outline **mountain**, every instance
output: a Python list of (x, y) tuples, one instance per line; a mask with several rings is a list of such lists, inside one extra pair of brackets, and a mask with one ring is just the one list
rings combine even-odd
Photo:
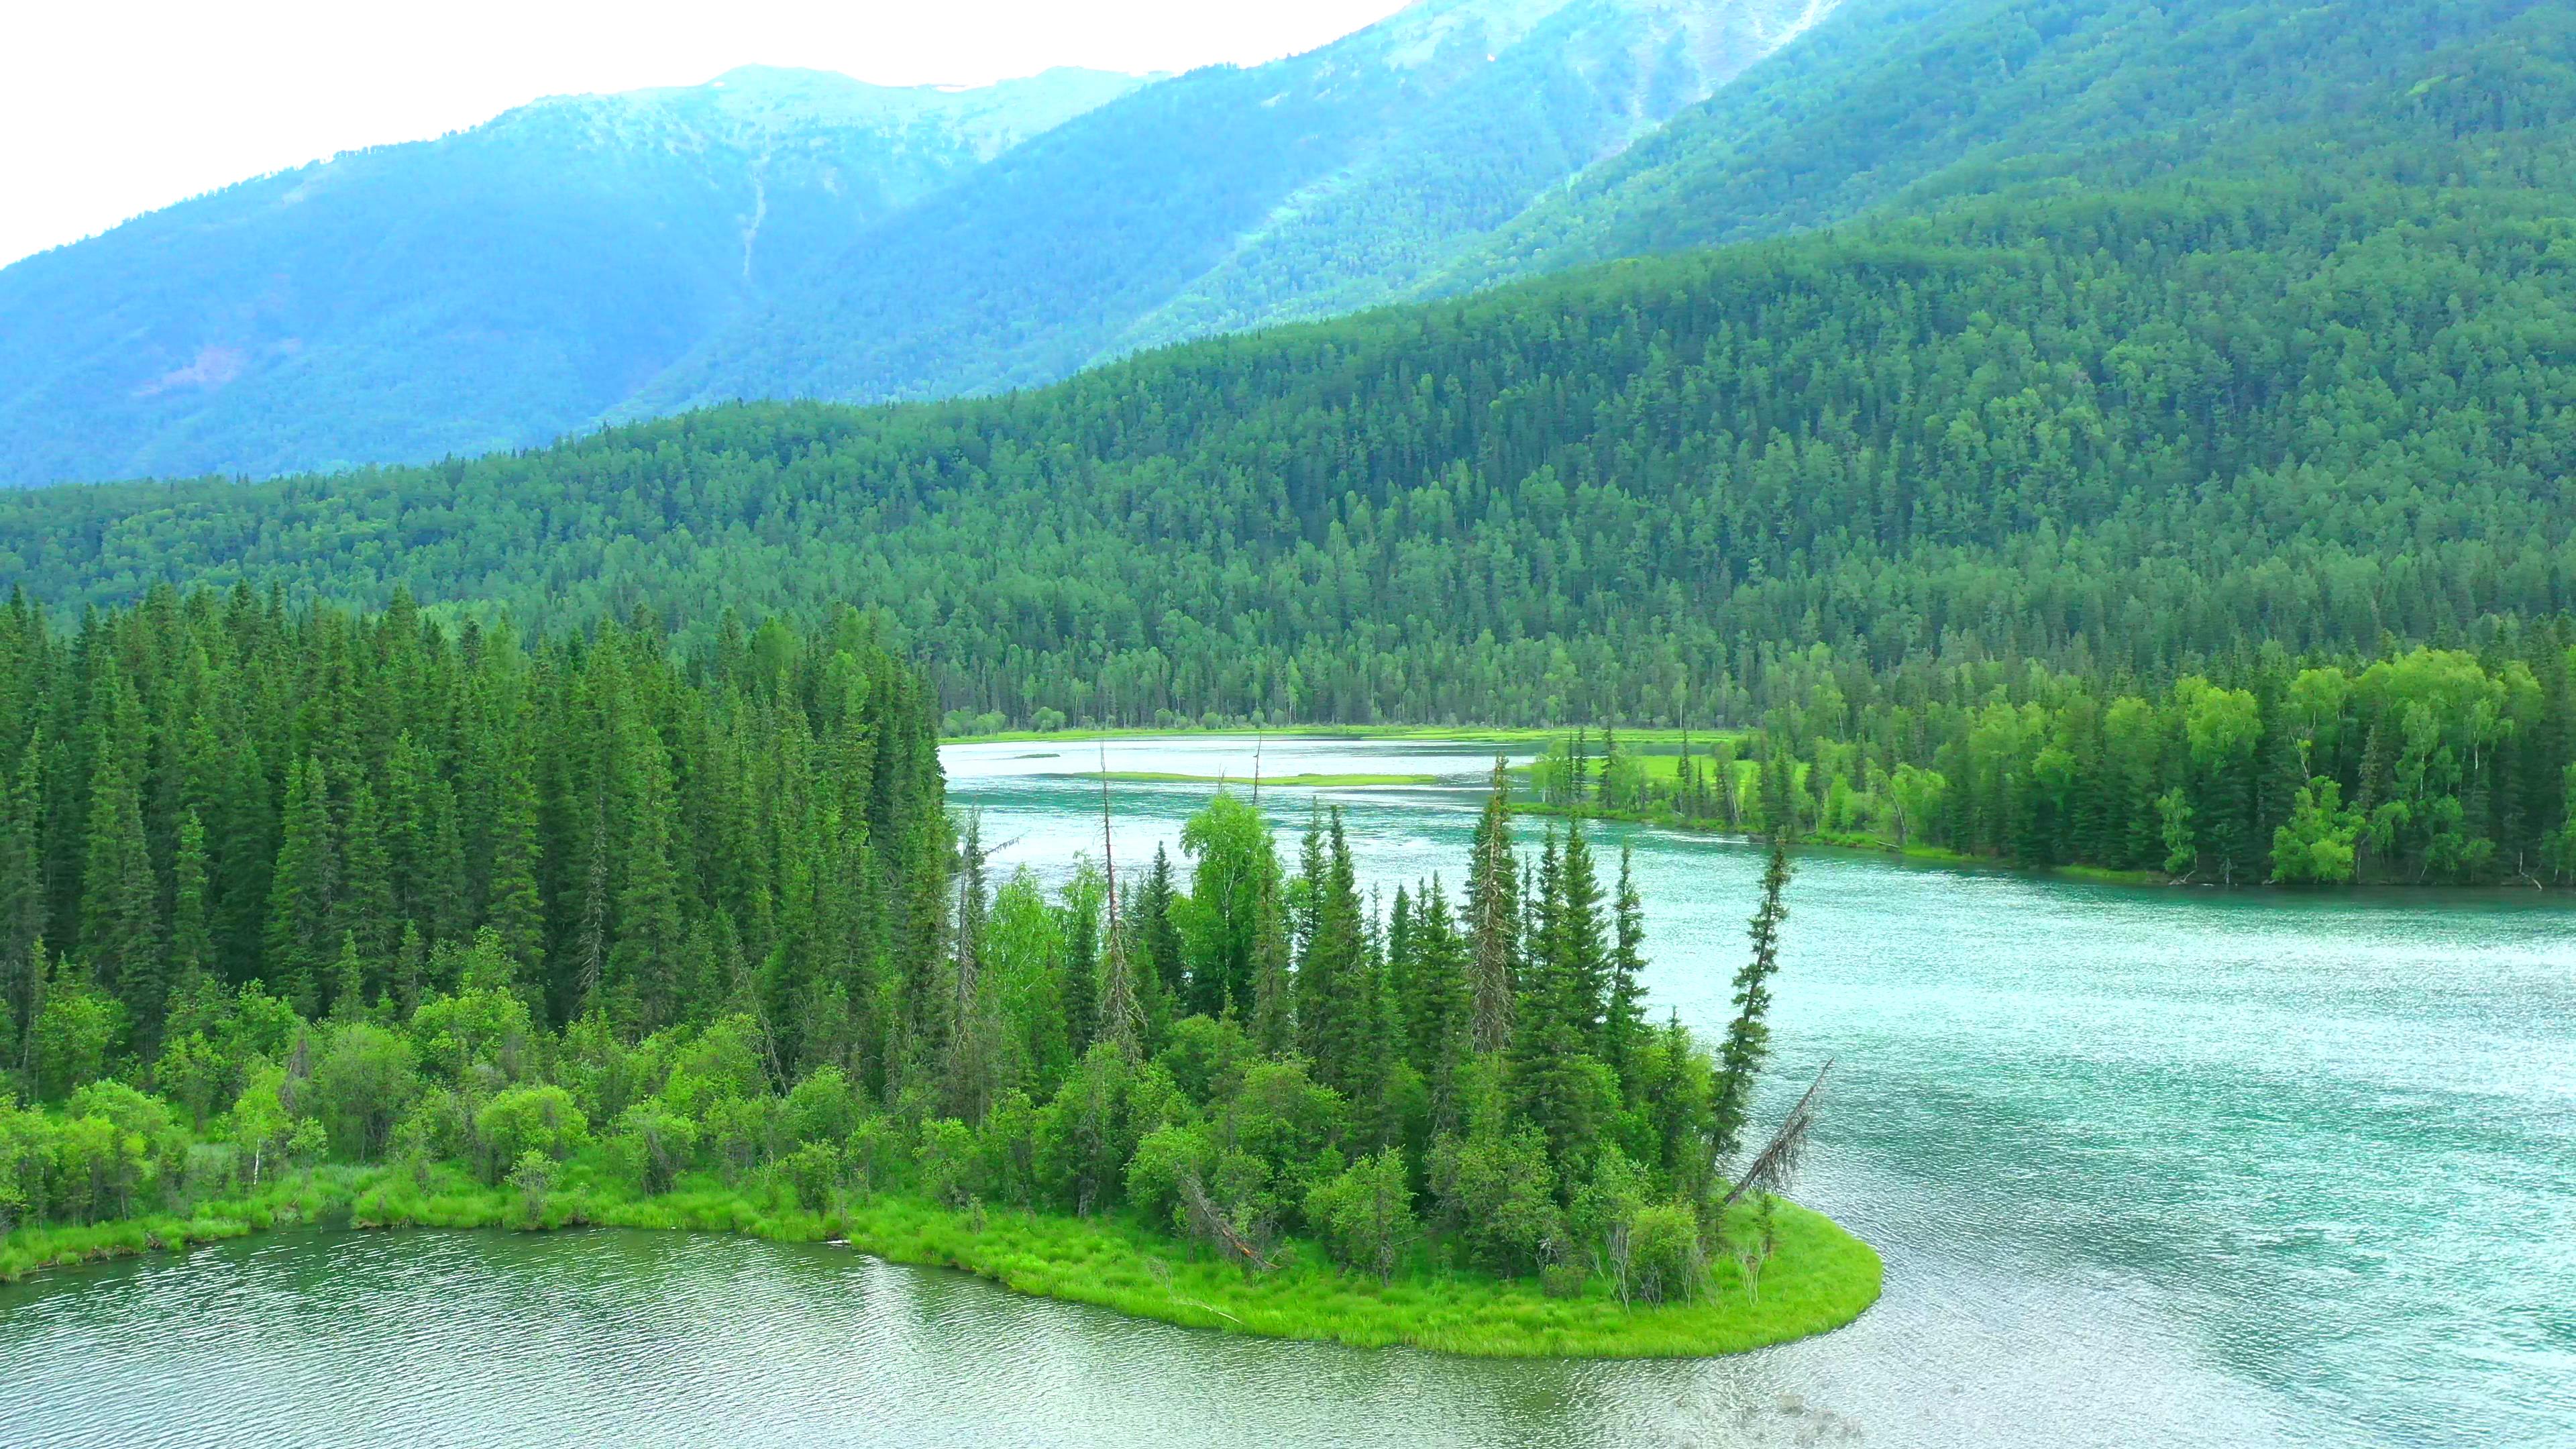
[(42, 489), (0, 498), (0, 573), (65, 615), (175, 582), (274, 585), (373, 606), (405, 592), (444, 611), (550, 630), (645, 610), (703, 640), (730, 608), (817, 616), (847, 604), (882, 610), (930, 666), (948, 709), (1015, 718), (1567, 721), (1747, 717), (1779, 679), (1826, 680), (1852, 701), (1892, 676), (2023, 679), (2029, 663), (2117, 679), (2168, 680), (2226, 658), (2375, 655), (2389, 638), (2482, 650), (2565, 612), (2576, 595), (2576, 143), (2576, 22), (2538, 7), (2412, 57), (2346, 103), (2128, 186), (2050, 177), (1814, 233), (1607, 265), (1449, 299), (1167, 348), (1014, 395), (878, 408), (766, 404), (712, 408), (508, 456), (241, 487), (209, 483)]
[(588, 425), (708, 334), (868, 228), (1026, 139), (1138, 86), (1139, 78), (1068, 70), (976, 90), (880, 88), (817, 72), (750, 68), (700, 87), (542, 101), (439, 140), (373, 149), (235, 185), (0, 270), (0, 484), (216, 472), (260, 475), (524, 447)]
[[(2568, 108), (2570, 75), (2518, 37), (2563, 33), (2570, 10), (2549, 0), (1848, 0), (1791, 49), (1465, 249), (1424, 292), (1446, 292), (1613, 259), (1783, 234), (1883, 209), (1905, 212), (2045, 179), (2124, 185), (2194, 167), (2278, 175), (2329, 164), (2404, 136), (2408, 110), (2480, 103)], [(2479, 54), (2480, 71), (2426, 75), (2426, 59), (2489, 35), (2504, 42)]]
[(924, 398), (1050, 382), (1099, 361), (1167, 342), (1355, 309), (1394, 298), (1438, 271), (1451, 254), (1720, 88), (1830, 13), (1835, 0), (1426, 0), (1314, 53), (1251, 69), (1211, 68), (1142, 90), (1049, 133), (886, 224), (714, 338), (618, 411), (633, 418), (739, 397)]

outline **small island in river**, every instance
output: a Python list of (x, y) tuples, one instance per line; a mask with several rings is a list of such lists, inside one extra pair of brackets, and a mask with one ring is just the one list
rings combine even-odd
[[(192, 812), (173, 840), (167, 910), (137, 883), (152, 857), (122, 810), (139, 777), (111, 753), (89, 773), (93, 806), (42, 791), (24, 807), (87, 820), (89, 868), (71, 905), (90, 929), (76, 955), (32, 945), (22, 1051), (0, 1087), (0, 1276), (282, 1225), (551, 1229), (585, 1224), (738, 1231), (957, 1267), (1035, 1293), (1201, 1327), (1472, 1354), (1598, 1356), (1725, 1353), (1825, 1331), (1875, 1300), (1875, 1254), (1784, 1194), (1813, 1117), (1812, 1088), (1779, 1123), (1755, 1121), (1790, 871), (1774, 846), (1721, 1039), (1647, 1008), (1645, 910), (1626, 856), (1598, 858), (1580, 820), (1531, 841), (1499, 760), (1457, 889), (1428, 870), (1384, 900), (1362, 894), (1339, 811), (1316, 808), (1287, 852), (1263, 806), (1220, 785), (1181, 829), (1177, 863), (1119, 854), (1112, 781), (1101, 777), (1098, 858), (1079, 857), (1062, 885), (993, 879), (979, 815), (952, 813), (913, 667), (889, 653), (841, 649), (831, 668), (885, 687), (790, 691), (744, 712), (739, 686), (613, 639), (578, 652), (471, 654), (407, 621), (293, 618), (261, 652), (204, 665), (218, 682), (357, 635), (416, 651), (405, 688), (453, 704), (510, 693), (532, 698), (517, 741), (406, 743), (381, 790), (315, 755), (293, 771), (275, 840), (208, 829)], [(422, 782), (527, 757), (492, 794), (475, 912), (452, 805), (421, 806)], [(581, 701), (649, 695), (675, 722), (592, 752)], [(374, 676), (314, 673), (332, 717), (375, 711)], [(108, 616), (100, 638), (153, 626), (136, 614)]]

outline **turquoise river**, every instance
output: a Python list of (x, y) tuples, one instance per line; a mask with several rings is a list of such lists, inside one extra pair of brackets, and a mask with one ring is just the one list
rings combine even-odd
[[(0, 1445), (65, 1445), (1318, 1445), (2459, 1446), (2576, 1447), (2576, 909), (2538, 892), (2293, 894), (2097, 886), (1816, 851), (1799, 862), (1776, 1018), (1772, 1111), (1827, 1057), (1837, 1063), (1818, 1143), (1796, 1193), (1876, 1244), (1888, 1263), (1884, 1300), (1845, 1331), (1737, 1358), (1698, 1362), (1497, 1363), (1264, 1341), (1176, 1329), (824, 1248), (657, 1234), (290, 1234), (50, 1275), (0, 1293)], [(1469, 745), (1268, 740), (1264, 773), (1442, 775), (1443, 786), (1336, 790), (1364, 879), (1387, 889), (1439, 871), (1456, 888), (1488, 750)], [(1706, 1031), (1723, 1023), (1760, 856), (1745, 843), (1606, 825), (1598, 834), (1631, 847), (1649, 918), (1654, 1006)], [(1100, 839), (1099, 747), (1071, 740), (948, 749), (954, 803), (978, 810), (1001, 863), (1054, 878)], [(1115, 846), (1123, 869), (1170, 844), (1206, 785), (1118, 784)], [(1249, 739), (1112, 740), (1110, 770), (1250, 777)], [(1264, 791), (1283, 828), (1303, 823), (1310, 790)]]

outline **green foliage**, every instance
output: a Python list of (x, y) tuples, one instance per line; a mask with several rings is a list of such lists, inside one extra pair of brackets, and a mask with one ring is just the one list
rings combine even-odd
[(0, 554), (57, 608), (130, 597), (161, 577), (280, 579), (369, 603), (412, 592), (547, 627), (653, 601), (694, 640), (720, 640), (727, 603), (819, 616), (846, 599), (883, 605), (932, 667), (939, 708), (1144, 724), (1176, 716), (1309, 721), (1761, 718), (1813, 664), (1812, 646), (1918, 697), (1951, 690), (1959, 666), (2010, 678), (2021, 658), (2163, 682), (2250, 652), (2268, 638), (2297, 654), (2378, 652), (2384, 636), (2465, 646), (2554, 613), (2571, 593), (2571, 526), (2549, 487), (2569, 466), (2566, 247), (2547, 196), (2337, 183), (2327, 191), (2174, 182), (2132, 195), (2046, 194), (1845, 235), (1744, 247), (1141, 358), (1040, 394), (858, 414), (810, 406), (727, 408), (504, 458), (293, 485), (52, 491), (0, 500)]
[(557, 1175), (556, 1160), (541, 1148), (530, 1147), (519, 1155), (507, 1178), (508, 1185), (519, 1192), (524, 1220), (532, 1224), (542, 1220), (547, 1197)]
[(1637, 1296), (1650, 1304), (1694, 1298), (1706, 1288), (1708, 1277), (1707, 1257), (1697, 1213), (1688, 1204), (1658, 1204), (1637, 1209), (1631, 1220), (1629, 1231), (1632, 1275)]
[[(2480, 651), (2405, 648), (2382, 657), (2297, 662), (2275, 647), (2230, 660), (2229, 683), (2191, 674), (2154, 693), (2032, 667), (1967, 676), (1926, 695), (1822, 657), (1781, 684), (1783, 729), (1771, 756), (1811, 755), (1802, 774), (1840, 804), (1839, 842), (1879, 841), (2034, 864), (2087, 866), (2227, 884), (2576, 882), (2569, 856), (2567, 771), (2576, 761), (2576, 632), (2559, 620), (2500, 634)], [(1648, 777), (1634, 817), (1723, 825), (1715, 793), (1694, 784), (1717, 761), (1695, 756)]]
[(91, 984), (87, 974), (70, 961), (57, 964), (30, 1032), (32, 1079), (43, 1098), (66, 1096), (104, 1075), (127, 1018), (123, 1004)]
[(1413, 1207), (1408, 1165), (1401, 1151), (1392, 1147), (1360, 1160), (1340, 1174), (1311, 1188), (1304, 1206), (1305, 1219), (1322, 1234), (1336, 1259), (1351, 1268), (1375, 1274), (1382, 1284), (1390, 1280), (1401, 1257), (1420, 1231)]
[(2319, 777), (2298, 790), (2290, 819), (2274, 831), (2273, 880), (2286, 884), (2338, 884), (2352, 881), (2355, 864), (2355, 844), (2363, 825), (2359, 812), (2341, 807), (2339, 783)]
[[(398, 1024), (432, 1079), (480, 1095), (527, 1074), (540, 1031), (589, 1016), (620, 1042), (744, 1013), (747, 1023), (721, 1029), (733, 1090), (835, 1064), (881, 1092), (889, 1037), (946, 991), (913, 968), (937, 957), (936, 936), (896, 925), (945, 893), (948, 830), (926, 699), (875, 623), (850, 615), (812, 632), (731, 629), (703, 660), (679, 661), (649, 623), (521, 649), (511, 635), (430, 625), (405, 601), (372, 620), (253, 597), (164, 592), (60, 635), (22, 597), (0, 608), (0, 775), (31, 783), (0, 836), (31, 847), (44, 890), (21, 902), (23, 942), (0, 952), (0, 996), (31, 1029), (4, 1056), (48, 1100), (133, 1059), (149, 1069), (165, 1054), (197, 1117), (222, 1110), (249, 1055), (282, 1060), (278, 1016)], [(367, 1129), (379, 1151), (400, 1104)], [(105, 783), (110, 809), (83, 801)], [(193, 954), (164, 970), (183, 938)]]
[(349, 1160), (372, 1161), (383, 1155), (419, 1084), (411, 1042), (402, 1034), (362, 1022), (350, 1022), (337, 1028), (313, 1068), (312, 1107), (328, 1129), (335, 1152)]
[(1471, 1259), (1507, 1275), (1536, 1268), (1547, 1247), (1560, 1233), (1560, 1217), (1554, 1197), (1556, 1182), (1544, 1136), (1535, 1129), (1526, 1129), (1507, 1137), (1491, 1131), (1440, 1141), (1429, 1162), (1430, 1183), (1444, 1214), (1457, 1229)]
[[(147, 848), (162, 825), (204, 862), (214, 962), (131, 1004), (158, 1011), (158, 1038), (118, 1031), (127, 1001), (87, 977), (87, 939), (39, 978), (37, 1079), (60, 1109), (8, 1111), (12, 1138), (42, 1137), (9, 1171), (9, 1212), (74, 1224), (179, 1206), (210, 1191), (284, 1192), (382, 1161), (420, 1190), (461, 1171), (512, 1201), (511, 1223), (551, 1226), (596, 1190), (674, 1194), (700, 1179), (827, 1213), (890, 1191), (980, 1218), (985, 1205), (1154, 1223), (1248, 1277), (1280, 1272), (1305, 1242), (1390, 1292), (1405, 1268), (1467, 1261), (1512, 1275), (1542, 1271), (1550, 1295), (1594, 1296), (1582, 1245), (1648, 1200), (1708, 1201), (1713, 1063), (1680, 1027), (1643, 1027), (1644, 913), (1626, 873), (1607, 891), (1580, 825), (1547, 839), (1534, 886), (1499, 923), (1513, 1001), (1500, 1047), (1480, 1045), (1474, 942), (1436, 878), (1400, 894), (1390, 917), (1362, 896), (1339, 815), (1314, 817), (1295, 880), (1281, 880), (1269, 820), (1224, 792), (1185, 829), (1189, 891), (1162, 864), (1112, 924), (1105, 875), (1083, 863), (1053, 896), (1024, 872), (983, 901), (977, 832), (954, 852), (919, 683), (849, 620), (831, 650), (769, 625), (680, 667), (622, 628), (521, 656), (505, 636), (162, 593), (138, 612), (98, 615), (68, 650), (21, 604), (0, 681), (59, 714), (96, 702), (129, 721), (91, 740), (175, 738), (168, 805), (138, 809)], [(410, 870), (462, 816), (476, 839), (509, 838), (515, 761), (535, 758), (538, 811), (519, 836), (549, 939), (523, 957), (470, 871)], [(301, 761), (251, 800), (271, 826), (233, 838), (190, 829), (189, 792), (250, 790), (253, 774), (190, 775), (189, 759), (238, 760), (275, 732)], [(1142, 975), (1135, 1034), (1085, 1031), (1123, 952)], [(83, 687), (125, 655), (186, 658), (149, 691)], [(1509, 882), (1524, 872), (1506, 824), (1482, 833), (1473, 878)], [(262, 731), (256, 701), (300, 660), (313, 693)], [(77, 871), (54, 908), (75, 925), (101, 920)], [(104, 1077), (132, 1056), (167, 1100)], [(221, 909), (236, 880), (264, 886), (262, 911)], [(59, 1023), (97, 1020), (77, 1053)], [(173, 979), (124, 969), (118, 992)], [(357, 723), (313, 724), (318, 699)]]
[(474, 1125), (494, 1179), (516, 1170), (530, 1152), (556, 1161), (568, 1156), (589, 1139), (588, 1121), (563, 1087), (547, 1085), (513, 1087), (496, 1095), (474, 1115)]

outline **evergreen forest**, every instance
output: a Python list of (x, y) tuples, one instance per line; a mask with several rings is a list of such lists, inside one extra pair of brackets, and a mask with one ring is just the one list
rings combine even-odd
[(0, 616), (7, 814), (0, 822), (0, 1215), (70, 1225), (178, 1212), (334, 1172), (395, 1171), (416, 1192), (482, 1183), (525, 1194), (532, 1219), (555, 1191), (765, 1193), (813, 1212), (885, 1192), (955, 1210), (1016, 1209), (1129, 1221), (1258, 1275), (1310, 1248), (1377, 1280), (1430, 1268), (1537, 1277), (1551, 1295), (1658, 1304), (1703, 1294), (1719, 1252), (1751, 1283), (1782, 1238), (1764, 1180), (1726, 1177), (1746, 1143), (1790, 866), (1775, 852), (1729, 1032), (1713, 1049), (1644, 1013), (1645, 919), (1625, 863), (1598, 859), (1580, 823), (1518, 841), (1503, 765), (1456, 891), (1433, 876), (1383, 902), (1361, 898), (1338, 815), (1310, 815), (1290, 866), (1261, 808), (1220, 790), (1186, 826), (1180, 854), (1119, 866), (1105, 786), (1101, 851), (1055, 889), (1024, 872), (992, 880), (977, 818), (945, 808), (928, 687), (855, 612), (804, 634), (772, 622), (685, 657), (646, 619), (544, 642), (429, 621), (406, 601), (370, 617), (235, 591), (154, 594), (61, 636), (21, 599)]

